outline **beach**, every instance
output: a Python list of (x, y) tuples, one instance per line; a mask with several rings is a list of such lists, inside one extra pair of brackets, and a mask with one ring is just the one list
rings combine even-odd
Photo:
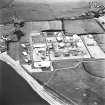
[(11, 67), (7, 64), (1, 61), (0, 62), (0, 75), (1, 73), (0, 77), (0, 79), (2, 75), (2, 79), (1, 80), (3, 81), (0, 81), (1, 82), (0, 84), (0, 88), (2, 85), (2, 89), (1, 87), (0, 92), (2, 92), (2, 104), (0, 104), (1, 105), (50, 105), (45, 101), (36, 93), (32, 90), (32, 89), (23, 78), (22, 78), (14, 71), (12, 67)]

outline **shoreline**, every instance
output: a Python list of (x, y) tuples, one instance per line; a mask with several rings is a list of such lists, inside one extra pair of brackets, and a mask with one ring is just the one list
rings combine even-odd
[(1, 60), (0, 61), (0, 73), (2, 74), (1, 81), (2, 82), (0, 86), (2, 85), (2, 88), (0, 90), (1, 92), (0, 97), (1, 95), (0, 99), (1, 99), (0, 103), (1, 103), (0, 105), (51, 105), (42, 98), (34, 91), (33, 90), (25, 80), (17, 74), (13, 68), (9, 65)]
[(68, 103), (66, 103), (61, 100), (57, 97), (54, 96), (49, 92), (45, 89), (43, 89), (45, 88), (41, 85), (30, 75), (20, 66), (19, 61), (14, 61), (11, 57), (6, 54), (6, 52), (5, 52), (1, 54), (0, 55), (0, 60), (6, 63), (12, 67), (18, 75), (22, 77), (29, 85), (37, 94), (51, 105), (68, 105)]

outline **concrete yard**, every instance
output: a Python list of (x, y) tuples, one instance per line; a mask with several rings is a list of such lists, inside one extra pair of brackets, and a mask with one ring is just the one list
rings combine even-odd
[(101, 49), (105, 52), (105, 34), (100, 34), (98, 35), (93, 35), (94, 38), (97, 42)]
[[(93, 36), (91, 35), (89, 35), (93, 38), (88, 38), (88, 36), (83, 36), (81, 37), (83, 40), (92, 58), (99, 59), (105, 59), (105, 55), (104, 51), (100, 48), (100, 44), (99, 46), (97, 40), (96, 42)], [(99, 35), (98, 34), (98, 36), (99, 36)]]

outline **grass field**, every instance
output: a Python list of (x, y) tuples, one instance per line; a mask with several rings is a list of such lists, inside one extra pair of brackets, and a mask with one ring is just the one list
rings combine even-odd
[(47, 82), (51, 76), (52, 74), (52, 72), (38, 72), (30, 74), (33, 76), (31, 77), (33, 77), (37, 80), (38, 80), (43, 84)]
[(65, 30), (70, 33), (73, 34), (82, 34), (95, 33), (104, 33), (104, 31), (98, 24), (94, 19), (84, 19), (82, 20), (73, 20), (75, 21), (65, 20), (64, 22), (65, 26)]
[[(105, 83), (104, 79), (100, 78), (98, 78), (92, 75), (85, 70), (83, 65), (81, 63), (79, 66), (73, 69), (69, 69), (59, 70), (55, 71), (55, 72), (52, 77), (51, 76), (52, 74), (52, 72), (35, 73), (32, 74), (33, 77), (40, 81), (44, 83), (47, 83), (47, 86), (58, 93), (59, 94), (63, 96), (69, 100), (70, 99), (71, 99), (79, 105), (96, 105), (93, 103), (97, 103), (97, 105), (104, 105), (105, 103), (105, 91), (104, 86), (105, 88)], [(90, 71), (95, 70), (96, 63), (92, 62), (94, 63), (92, 65), (90, 61), (90, 63), (88, 63), (88, 68)], [(101, 68), (101, 65), (98, 63), (101, 61), (97, 62), (97, 67)], [(73, 65), (77, 62), (72, 63), (68, 63), (69, 64), (73, 64)], [(48, 83), (49, 78), (50, 79), (50, 80)], [(85, 65), (87, 64), (85, 63), (84, 63)], [(65, 63), (67, 64), (67, 62)], [(95, 66), (93, 65), (95, 64)]]
[(63, 68), (72, 67), (76, 65), (79, 61), (73, 61), (69, 59), (67, 60), (60, 60), (52, 63), (52, 64), (54, 68), (55, 69), (59, 69), (59, 70)]
[(97, 77), (104, 78), (105, 78), (105, 60), (96, 60), (98, 61), (86, 62), (84, 64), (85, 70), (92, 75)]
[[(80, 66), (75, 69), (68, 69), (60, 71), (56, 71), (56, 72), (53, 78), (48, 84), (48, 86), (56, 91), (60, 94), (64, 95), (66, 98), (71, 99), (76, 102), (79, 104), (77, 105), (94, 105), (94, 102), (98, 103), (96, 104), (99, 105), (104, 105), (105, 103), (105, 96), (104, 92), (102, 96), (102, 94), (105, 90), (104, 91), (104, 87), (103, 83), (105, 84), (105, 80), (104, 82), (102, 80), (98, 79), (97, 79), (94, 77), (93, 77), (84, 71), (84, 69), (81, 64)], [(101, 90), (99, 89), (100, 87), (101, 89)], [(99, 82), (100, 80), (100, 84)]]

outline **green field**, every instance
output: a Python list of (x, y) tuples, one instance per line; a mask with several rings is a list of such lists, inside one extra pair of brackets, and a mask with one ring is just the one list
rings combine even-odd
[(72, 21), (68, 20), (65, 20), (64, 22), (65, 26), (65, 30), (71, 34), (82, 34), (95, 33), (104, 33), (104, 31), (94, 19), (85, 19), (81, 20), (70, 20)]
[[(83, 65), (81, 63), (79, 66), (73, 69), (69, 69), (59, 70), (55, 71), (54, 75), (53, 72), (49, 73), (48, 72), (38, 73), (33, 73), (32, 76), (38, 80), (44, 83), (47, 83), (46, 85), (50, 88), (55, 91), (62, 96), (64, 96), (66, 99), (71, 100), (71, 99), (79, 105), (94, 105), (95, 101), (97, 104), (98, 105), (104, 105), (105, 103), (105, 88), (104, 90), (105, 83), (104, 79), (95, 77), (95, 74), (94, 76), (87, 72), (87, 70), (85, 70)], [(89, 63), (88, 61), (88, 68), (91, 72), (91, 70), (95, 70), (96, 63), (94, 61), (92, 65), (89, 66)], [(97, 63), (97, 68), (99, 65), (101, 64)], [(48, 82), (49, 78), (51, 80)], [(84, 63), (85, 66), (87, 63)], [(51, 78), (52, 73), (53, 75)], [(95, 66), (93, 65), (94, 63), (95, 65)], [(91, 61), (90, 63), (91, 64)]]

